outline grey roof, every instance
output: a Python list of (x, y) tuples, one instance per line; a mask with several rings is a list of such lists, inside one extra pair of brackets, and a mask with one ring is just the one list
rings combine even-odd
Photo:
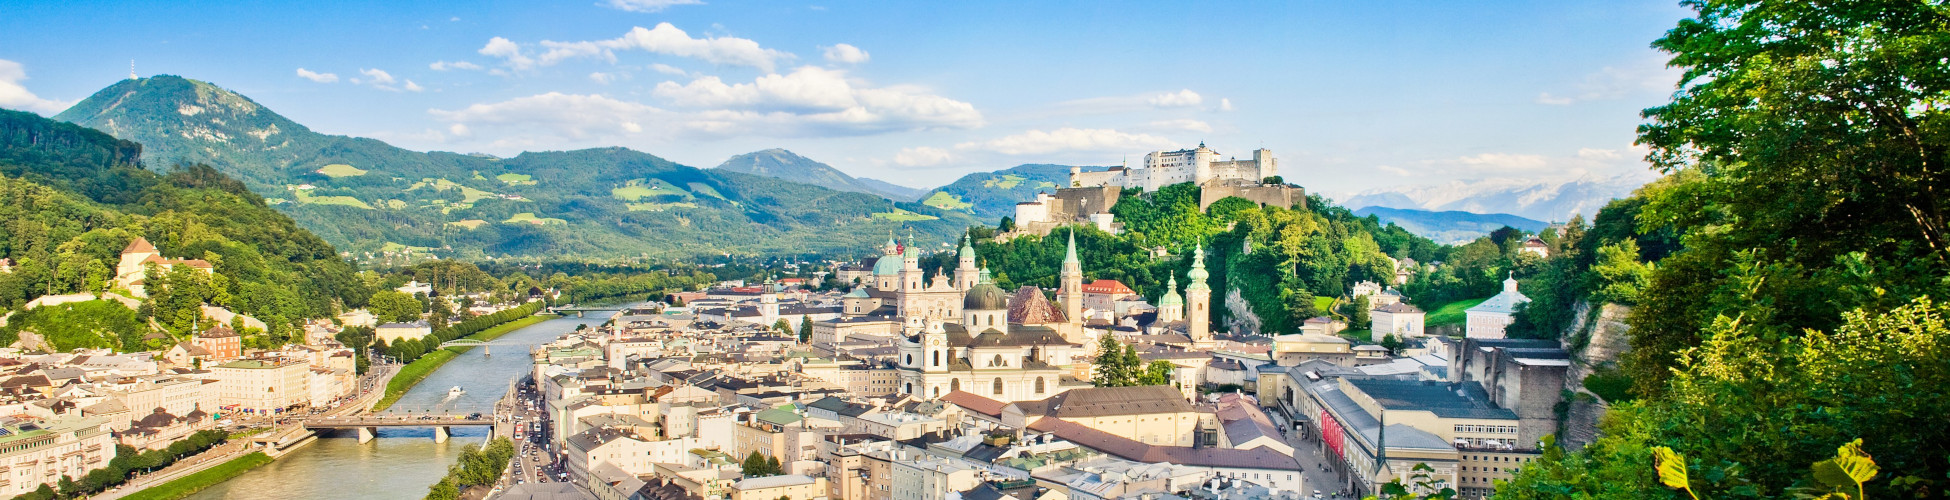
[(1128, 415), (1195, 411), (1179, 391), (1168, 386), (1135, 386), (1131, 387), (1110, 387), (1073, 389), (1039, 401), (1029, 401), (1013, 403), (1026, 415), (1040, 415), (1058, 417), (1090, 417), (1114, 415)]
[(1423, 311), (1409, 304), (1397, 302), (1385, 305), (1372, 310), (1394, 314), (1404, 314), (1402, 313), (1414, 314), (1423, 313)]
[(1496, 407), (1478, 384), (1452, 384), (1440, 381), (1365, 379), (1348, 379), (1349, 383), (1368, 395), (1384, 408), (1392, 410), (1429, 411), (1446, 418), (1517, 419), (1516, 414), (1510, 410)]

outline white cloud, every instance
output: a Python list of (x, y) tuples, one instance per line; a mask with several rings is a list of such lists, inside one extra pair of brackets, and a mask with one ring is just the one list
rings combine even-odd
[(858, 64), (867, 62), (870, 56), (867, 52), (849, 44), (841, 43), (828, 47), (824, 47), (824, 58), (829, 62), (851, 64)]
[(1476, 155), (1460, 157), (1456, 161), (1471, 168), (1481, 171), (1507, 173), (1530, 172), (1549, 167), (1549, 163), (1544, 156), (1531, 154), (1485, 153)]
[(1081, 129), (1065, 127), (1051, 131), (1031, 130), (1018, 134), (985, 141), (958, 144), (955, 148), (964, 150), (981, 149), (1009, 155), (1027, 155), (1046, 154), (1067, 151), (1115, 151), (1152, 150), (1170, 146), (1174, 143), (1166, 138), (1145, 134), (1133, 134), (1110, 129)]
[(936, 165), (952, 160), (954, 154), (944, 149), (924, 146), (918, 147), (904, 148), (896, 154), (894, 161), (898, 165), (915, 167)]
[(1387, 165), (1378, 165), (1374, 168), (1378, 170), (1396, 175), (1405, 177), (1411, 175), (1411, 173), (1405, 169)]
[(1170, 130), (1178, 130), (1198, 132), (1211, 132), (1212, 128), (1209, 124), (1203, 121), (1191, 119), (1173, 119), (1171, 120), (1161, 120), (1150, 122), (1150, 126), (1154, 128)]
[(450, 17), (449, 21), (452, 22), (456, 22), (461, 20), (461, 18), (454, 16), (455, 17)]
[(713, 139), (736, 136), (800, 137), (858, 136), (891, 132), (946, 128), (970, 128), (981, 125), (981, 115), (969, 104), (931, 95), (914, 88), (850, 88), (850, 93), (821, 87), (831, 82), (798, 81), (792, 76), (771, 75), (776, 83), (726, 85), (711, 76), (681, 87), (669, 81), (658, 89), (688, 104), (710, 104), (679, 111), (597, 95), (574, 95), (555, 92), (492, 103), (482, 103), (455, 110), (429, 110), (437, 120), (466, 126), (478, 136), (496, 135), (508, 138), (494, 141), (494, 146), (511, 148), (558, 144), (547, 140), (552, 136), (587, 143), (598, 139), (620, 137)]
[(544, 40), (538, 43), (546, 50), (532, 61), (521, 53), (518, 44), (496, 36), (480, 52), (485, 55), (500, 57), (507, 60), (509, 66), (517, 70), (529, 69), (537, 65), (547, 66), (571, 59), (594, 57), (614, 62), (616, 51), (639, 50), (651, 53), (698, 59), (717, 64), (752, 67), (768, 72), (772, 71), (779, 61), (792, 58), (791, 54), (763, 47), (753, 40), (734, 37), (693, 38), (684, 31), (668, 23), (660, 23), (653, 28), (635, 27), (617, 39), (565, 42)]
[(450, 122), (464, 130), (473, 130), (485, 126), (522, 129), (537, 128), (572, 139), (586, 139), (592, 137), (613, 135), (646, 118), (667, 115), (666, 111), (642, 104), (618, 100), (599, 95), (576, 95), (551, 92), (546, 94), (517, 98), (501, 102), (476, 104), (457, 110), (429, 110), (430, 114), (437, 120)]
[(1542, 92), (1535, 101), (1540, 104), (1551, 105), (1568, 105), (1578, 102), (1600, 100), (1615, 100), (1651, 92), (1670, 92), (1675, 86), (1681, 74), (1679, 70), (1666, 67), (1664, 59), (1652, 57), (1621, 66), (1607, 66), (1586, 76), (1577, 86), (1576, 91), (1561, 95), (1550, 92)]
[(1222, 111), (1232, 111), (1234, 108), (1232, 102), (1227, 98), (1222, 98), (1220, 103), (1219, 110)]
[(332, 83), (338, 81), (339, 77), (335, 74), (331, 73), (320, 73), (311, 71), (301, 67), (296, 69), (296, 75), (303, 78), (319, 83)]
[(597, 83), (606, 85), (612, 82), (617, 77), (613, 74), (600, 72), (592, 72), (587, 76), (593, 81)]
[(653, 13), (659, 12), (668, 7), (680, 5), (701, 5), (705, 3), (700, 0), (608, 0), (604, 5), (624, 11)]
[(429, 68), (436, 71), (459, 70), (479, 70), (483, 68), (479, 65), (471, 62), (463, 61), (437, 61), (429, 64)]
[(456, 123), (449, 126), (449, 131), (452, 135), (464, 137), (465, 136), (471, 135), (471, 130), (465, 124)]
[(405, 80), (403, 88), (408, 91), (415, 92), (420, 92), (424, 90), (423, 87), (410, 80)]
[(387, 72), (379, 69), (362, 69), (358, 71), (367, 77), (367, 82), (377, 85), (385, 85), (395, 83), (396, 79)]
[(532, 68), (535, 64), (534, 60), (521, 53), (519, 45), (512, 41), (501, 37), (493, 37), (485, 46), (477, 51), (480, 54), (503, 59), (507, 65), (516, 70), (524, 70)]
[(1146, 101), (1154, 107), (1165, 108), (1196, 106), (1202, 102), (1202, 97), (1198, 94), (1188, 89), (1184, 89), (1178, 92), (1161, 94), (1152, 97)]
[(680, 76), (689, 76), (688, 72), (680, 68), (661, 63), (654, 63), (649, 66), (650, 69), (659, 73)]
[(55, 114), (69, 107), (72, 103), (58, 101), (40, 98), (25, 88), (21, 83), (28, 78), (22, 65), (13, 61), (0, 59), (0, 108), (15, 109), (49, 115)]
[(727, 84), (715, 76), (701, 77), (685, 85), (667, 81), (656, 86), (652, 94), (677, 107), (715, 109), (721, 112), (747, 112), (770, 113), (830, 124), (837, 127), (862, 131), (934, 128), (973, 128), (982, 124), (983, 118), (972, 104), (927, 93), (924, 89), (905, 87), (872, 88), (848, 79), (844, 71), (810, 66), (803, 66), (786, 75), (772, 74), (760, 77), (750, 83)]
[(1101, 114), (1188, 107), (1196, 106), (1204, 101), (1204, 97), (1188, 88), (1180, 91), (1121, 96), (1101, 97), (1072, 100), (1057, 103), (1055, 107), (1068, 113)]
[(1610, 149), (1580, 148), (1577, 152), (1577, 157), (1582, 159), (1595, 160), (1612, 160), (1621, 158), (1619, 151)]

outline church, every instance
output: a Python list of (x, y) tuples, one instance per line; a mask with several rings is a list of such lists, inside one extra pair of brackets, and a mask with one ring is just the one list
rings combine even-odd
[[(969, 283), (957, 301), (946, 307), (923, 301), (924, 307), (906, 310), (909, 292), (894, 289), (891, 300), (913, 315), (901, 315), (906, 324), (896, 342), (900, 392), (930, 400), (955, 391), (964, 391), (1002, 402), (1037, 400), (1075, 388), (1091, 386), (1087, 381), (1065, 377), (1077, 363), (1086, 363), (1095, 353), (1095, 343), (1085, 335), (1082, 322), (1084, 294), (1083, 274), (1072, 234), (1061, 267), (1057, 300), (1052, 304), (1035, 286), (1024, 287), (1012, 295), (994, 284), (987, 270), (976, 270), (974, 249), (966, 243), (961, 249), (955, 283)], [(1195, 255), (1193, 269), (1187, 274), (1194, 282), (1186, 288), (1182, 308), (1188, 319), (1188, 331), (1196, 343), (1211, 344), (1209, 325), (1210, 292), (1201, 249)], [(913, 288), (918, 293), (927, 293), (930, 288)], [(946, 317), (936, 314), (942, 311), (955, 311)], [(918, 259), (911, 257), (902, 260), (910, 264)], [(1167, 292), (1176, 298), (1177, 290)]]

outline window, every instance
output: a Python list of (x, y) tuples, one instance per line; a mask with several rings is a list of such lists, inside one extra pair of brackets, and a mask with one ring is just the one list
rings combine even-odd
[(998, 354), (993, 356), (993, 358), (990, 364), (991, 367), (1002, 366), (1007, 366), (1005, 361), (1002, 355)]
[(1045, 391), (1045, 380), (1041, 377), (1037, 377), (1034, 381), (1034, 390), (1036, 394), (1043, 394)]
[(995, 395), (999, 395), (1003, 394), (1004, 387), (1003, 382), (999, 377), (993, 380), (993, 392)]
[(937, 367), (941, 366), (941, 351), (933, 351), (933, 366)]
[(959, 391), (960, 389), (959, 378), (955, 379), (951, 379), (951, 388), (950, 386), (951, 391)]

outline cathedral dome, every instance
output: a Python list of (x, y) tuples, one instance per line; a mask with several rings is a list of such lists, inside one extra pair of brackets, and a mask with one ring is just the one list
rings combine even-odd
[(964, 310), (1005, 310), (1008, 306), (1007, 293), (993, 283), (987, 269), (982, 269), (978, 284), (970, 288), (965, 296), (964, 305)]
[(899, 274), (903, 266), (901, 259), (893, 255), (881, 256), (876, 262), (873, 268), (873, 274), (876, 276), (895, 276)]

